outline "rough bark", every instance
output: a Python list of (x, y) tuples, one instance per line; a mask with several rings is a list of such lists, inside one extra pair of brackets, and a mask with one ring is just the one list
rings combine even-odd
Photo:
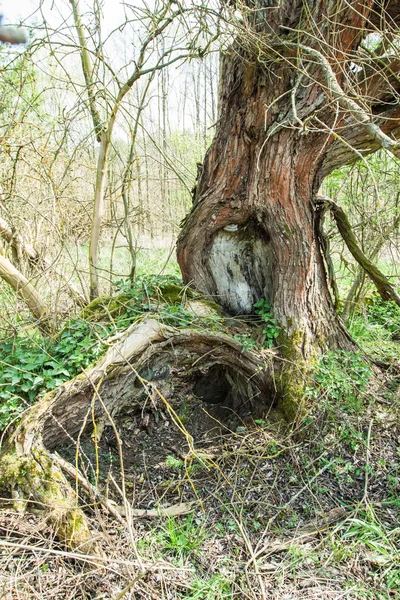
[(389, 30), (397, 26), (398, 15), (391, 2), (379, 6), (367, 1), (344, 5), (332, 12), (330, 4), (322, 0), (306, 3), (284, 0), (277, 5), (261, 1), (242, 3), (237, 39), (224, 57), (221, 70), (220, 111), (214, 140), (206, 156), (196, 187), (192, 211), (185, 220), (178, 242), (178, 259), (185, 281), (219, 302), (232, 314), (253, 313), (253, 304), (263, 297), (267, 299), (281, 329), (277, 348), (288, 364), (282, 371), (278, 387), (286, 413), (293, 418), (303, 394), (303, 375), (321, 352), (329, 348), (354, 349), (354, 344), (336, 313), (328, 282), (333, 282), (321, 234), (321, 211), (314, 199), (324, 177), (335, 168), (352, 162), (383, 146), (397, 156), (399, 152), (395, 136), (399, 131), (397, 94), (398, 80), (392, 73), (398, 61), (382, 52), (368, 57), (368, 64), (361, 74), (352, 70), (352, 61), (359, 65), (366, 54), (360, 44), (367, 35), (390, 22)]
[(258, 404), (269, 406), (274, 402), (271, 353), (243, 352), (240, 343), (222, 333), (216, 334), (201, 330), (178, 330), (164, 326), (153, 318), (132, 326), (112, 344), (109, 350), (100, 361), (81, 375), (48, 394), (26, 413), (9, 439), (0, 456), (0, 487), (9, 489), (16, 504), (22, 506), (31, 501), (51, 508), (49, 519), (55, 527), (59, 537), (74, 546), (90, 548), (90, 533), (85, 516), (79, 508), (76, 492), (64, 476), (54, 451), (56, 447), (72, 439), (78, 440), (85, 429), (93, 429), (96, 423), (112, 420), (123, 410), (133, 411), (142, 407), (145, 400), (161, 404), (175, 418), (172, 409), (160, 390), (164, 378), (168, 377), (173, 366), (184, 366), (193, 372), (219, 365), (232, 387), (233, 401), (246, 402), (256, 399)]
[[(375, 71), (361, 80), (351, 72), (351, 60), (358, 61), (363, 54), (359, 43), (382, 22), (383, 9), (368, 2), (343, 5), (332, 14), (329, 3), (314, 0), (305, 7), (304, 3), (287, 1), (274, 5), (260, 1), (242, 4), (243, 17), (237, 39), (224, 57), (221, 71), (220, 112), (214, 140), (207, 154), (196, 187), (192, 211), (185, 220), (178, 242), (178, 259), (185, 281), (215, 299), (233, 314), (252, 313), (254, 303), (263, 297), (268, 299), (282, 332), (278, 340), (281, 355), (299, 364), (310, 365), (318, 352), (331, 348), (351, 349), (355, 347), (336, 313), (331, 299), (319, 232), (320, 216), (314, 200), (324, 176), (333, 170), (383, 146), (397, 156), (399, 148), (393, 136), (399, 129), (398, 106), (387, 99), (397, 83), (381, 71), (381, 87), (375, 81), (377, 59), (369, 61)], [(385, 5), (390, 14), (396, 14), (390, 2)]]
[[(329, 293), (322, 255), (318, 240), (318, 220), (313, 201), (316, 190), (321, 159), (328, 136), (310, 133), (305, 137), (292, 128), (279, 127), (279, 118), (291, 112), (291, 103), (287, 93), (285, 99), (266, 110), (276, 98), (290, 90), (290, 74), (283, 68), (270, 75), (259, 65), (229, 56), (223, 64), (220, 124), (212, 146), (206, 156), (202, 175), (197, 185), (193, 210), (187, 218), (178, 242), (178, 259), (186, 283), (193, 281), (200, 291), (211, 296), (233, 314), (252, 313), (254, 303), (261, 298), (268, 298), (284, 334), (280, 340), (283, 352), (287, 349), (292, 358), (297, 354), (308, 361), (317, 349), (322, 350), (335, 345), (349, 347), (349, 340), (336, 315)], [(319, 90), (302, 88), (302, 106), (323, 105), (324, 97)]]

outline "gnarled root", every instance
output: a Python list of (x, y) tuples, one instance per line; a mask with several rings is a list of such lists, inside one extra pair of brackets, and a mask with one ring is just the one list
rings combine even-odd
[(185, 367), (191, 372), (207, 370), (218, 365), (225, 374), (235, 402), (256, 400), (257, 405), (271, 405), (273, 401), (272, 366), (274, 352), (262, 354), (254, 351), (242, 351), (241, 344), (228, 335), (201, 330), (181, 330), (165, 326), (156, 320), (150, 318), (132, 326), (121, 335), (113, 339), (109, 350), (94, 366), (44, 397), (25, 414), (14, 432), (9, 438), (0, 456), (0, 486), (9, 490), (17, 507), (32, 502), (44, 505), (49, 511), (49, 518), (59, 538), (75, 548), (94, 551), (87, 520), (79, 506), (76, 492), (64, 475), (52, 451), (60, 444), (78, 437), (86, 428), (95, 428), (99, 419), (112, 419), (125, 409), (139, 408), (148, 397), (155, 393), (166, 402), (157, 387), (159, 379), (167, 378), (173, 366)]

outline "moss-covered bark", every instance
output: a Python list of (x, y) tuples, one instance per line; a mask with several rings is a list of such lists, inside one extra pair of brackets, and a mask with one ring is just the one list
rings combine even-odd
[(15, 510), (25, 510), (28, 502), (34, 504), (36, 508), (42, 508), (47, 514), (48, 523), (53, 527), (58, 538), (64, 541), (71, 547), (87, 552), (97, 553), (96, 545), (92, 541), (87, 519), (80, 508), (76, 494), (51, 456), (44, 448), (35, 447), (26, 455), (17, 450), (18, 444), (13, 444), (0, 458), (0, 489), (10, 490)]

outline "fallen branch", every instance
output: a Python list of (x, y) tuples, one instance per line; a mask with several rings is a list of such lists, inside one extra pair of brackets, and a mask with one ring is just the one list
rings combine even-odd
[[(188, 514), (192, 509), (192, 505), (186, 504), (152, 510), (132, 509), (128, 503), (123, 509), (102, 496), (74, 467), (55, 455), (54, 450), (57, 446), (78, 438), (85, 430), (93, 428), (105, 418), (112, 420), (127, 407), (130, 412), (141, 409), (147, 400), (165, 405), (167, 401), (158, 390), (157, 377), (166, 378), (175, 366), (202, 372), (218, 365), (226, 376), (236, 400), (248, 401), (256, 397), (258, 404), (270, 405), (273, 401), (272, 357), (253, 351), (243, 351), (241, 344), (228, 335), (199, 329), (182, 330), (163, 325), (153, 317), (134, 324), (118, 337), (103, 357), (85, 372), (46, 395), (22, 416), (18, 426), (8, 438), (0, 455), (0, 487), (9, 490), (16, 507), (26, 508), (26, 501), (48, 506), (50, 510), (48, 520), (54, 527), (59, 538), (67, 542), (71, 547), (88, 548), (92, 540), (88, 521), (79, 506), (77, 494), (70, 482), (69, 477), (77, 482), (95, 501), (100, 503), (117, 519), (132, 524), (132, 517), (147, 518)], [(168, 404), (167, 409), (174, 415), (173, 408)]]

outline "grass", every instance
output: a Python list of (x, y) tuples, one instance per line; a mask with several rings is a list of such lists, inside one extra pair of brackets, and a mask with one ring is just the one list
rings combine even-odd
[(182, 560), (188, 558), (192, 555), (198, 554), (200, 550), (205, 536), (204, 525), (199, 518), (197, 524), (193, 516), (190, 515), (182, 519), (177, 519), (172, 517), (167, 519), (160, 530), (159, 538), (163, 550), (172, 554)]

